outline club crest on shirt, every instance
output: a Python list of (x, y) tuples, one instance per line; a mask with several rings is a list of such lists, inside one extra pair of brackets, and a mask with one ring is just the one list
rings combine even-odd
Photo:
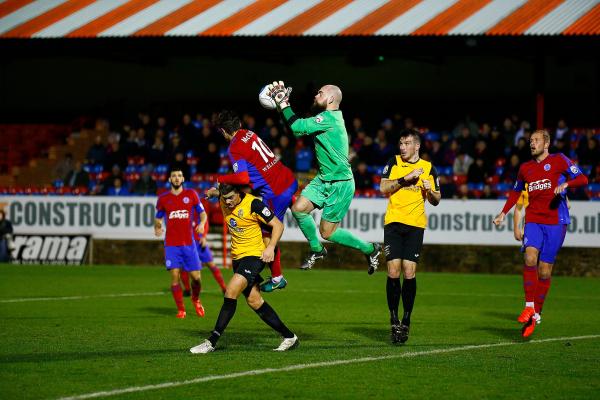
[(191, 201), (190, 200), (187, 196), (183, 198), (183, 203), (187, 204)]
[(544, 171), (549, 171), (551, 168), (550, 164), (545, 164), (543, 168), (544, 168)]
[(321, 123), (323, 121), (323, 117), (320, 115), (319, 115), (315, 118), (315, 122), (317, 123)]
[(573, 165), (571, 166), (570, 167), (570, 171), (574, 174), (578, 174), (579, 172), (579, 168), (578, 170), (577, 166)]
[(243, 209), (240, 209), (237, 214), (239, 218), (243, 218), (244, 212), (243, 214)]

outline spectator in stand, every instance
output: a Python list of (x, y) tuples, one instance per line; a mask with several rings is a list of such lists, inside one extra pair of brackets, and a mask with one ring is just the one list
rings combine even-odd
[(519, 130), (516, 132), (513, 144), (516, 146), (520, 138), (524, 138), (528, 143), (528, 135), (527, 137), (526, 132), (530, 133), (531, 129), (530, 123), (529, 122), (525, 120), (521, 122)]
[(113, 180), (113, 185), (108, 187), (107, 194), (109, 196), (130, 196), (131, 194), (128, 189), (126, 185), (123, 185), (123, 180), (119, 178), (117, 178)]
[(138, 151), (137, 138), (137, 132), (133, 129), (129, 129), (127, 133), (127, 138), (124, 137), (121, 143), (121, 148), (126, 156), (133, 156), (137, 155)]
[(259, 137), (264, 141), (266, 141), (269, 135), (271, 127), (275, 126), (275, 123), (272, 117), (267, 117), (265, 121), (265, 125), (262, 127), (258, 133)]
[(270, 129), (269, 134), (266, 140), (265, 139), (265, 143), (269, 148), (273, 148), (278, 146), (280, 139), (281, 136), (279, 128), (276, 126), (272, 126)]
[(490, 186), (491, 185), (486, 184), (485, 186), (484, 184), (483, 192), (480, 198), (480, 199), (487, 200), (494, 200), (498, 198), (497, 194), (493, 192)]
[(519, 168), (521, 161), (517, 154), (512, 154), (508, 162), (504, 165), (504, 169), (501, 177), (502, 181), (507, 182), (512, 182), (516, 181), (517, 176)]
[(76, 161), (75, 164), (74, 169), (69, 172), (66, 177), (64, 182), (65, 186), (72, 187), (89, 187), (89, 177), (88, 173), (83, 170), (83, 165), (81, 161)]
[(373, 189), (373, 175), (367, 171), (367, 165), (364, 161), (360, 161), (356, 169), (353, 174), (354, 174), (354, 178), (355, 184), (356, 189), (361, 190)]
[(441, 175), (439, 176), (440, 190), (442, 194), (442, 198), (446, 198), (445, 199), (454, 197), (456, 193), (456, 186), (450, 176)]
[(460, 148), (460, 151), (465, 153), (469, 155), (469, 156), (473, 156), (474, 152), (475, 141), (473, 137), (469, 128), (468, 127), (464, 127), (460, 130), (460, 134), (457, 139), (456, 139)]
[[(190, 180), (190, 172), (189, 167), (186, 160), (183, 152), (178, 152), (174, 154), (174, 158), (170, 163), (170, 170), (182, 171), (184, 178), (186, 181)], [(199, 165), (199, 167), (204, 164), (202, 161)]]
[(376, 144), (374, 147), (374, 156), (377, 163), (376, 165), (382, 164), (394, 156), (395, 150), (393, 146), (388, 142), (387, 137), (387, 132), (383, 129), (379, 129), (375, 140)]
[(376, 165), (379, 163), (385, 163), (385, 160), (377, 160), (374, 154), (375, 150), (374, 148), (375, 146), (372, 137), (368, 136), (365, 136), (363, 144), (360, 149), (357, 153), (357, 156), (360, 161), (364, 161), (368, 165)]
[(151, 174), (152, 172), (152, 167), (147, 164), (142, 171), (140, 179), (135, 182), (133, 189), (134, 194), (143, 196), (148, 195), (155, 195), (157, 191), (157, 185)]
[(147, 162), (154, 165), (165, 164), (167, 161), (167, 155), (163, 139), (158, 133), (162, 130), (158, 130), (154, 140), (154, 143), (148, 152)]
[(467, 184), (462, 184), (460, 185), (459, 185), (453, 199), (465, 200), (473, 198), (469, 192)]
[(589, 166), (595, 169), (600, 163), (600, 152), (598, 148), (598, 140), (592, 137), (584, 141), (580, 141), (577, 151), (578, 157), (578, 164), (582, 166)]
[(484, 183), (488, 175), (485, 164), (482, 158), (476, 158), (474, 163), (469, 166), (467, 177), (467, 183), (473, 183), (477, 184)]
[(475, 145), (474, 156), (475, 159), (479, 158), (483, 160), (486, 168), (487, 168), (495, 161), (490, 159), (489, 153), (486, 142), (483, 140), (478, 140)]
[(296, 158), (296, 153), (290, 141), (290, 137), (286, 135), (282, 135), (280, 139), (279, 144), (280, 153), (283, 164), (293, 171), (295, 170)]
[(194, 143), (194, 142), (198, 135), (198, 131), (192, 123), (191, 115), (187, 113), (182, 117), (182, 121), (178, 129), (178, 133), (184, 146), (191, 147)]
[(144, 158), (144, 159), (148, 157), (149, 144), (146, 138), (146, 133), (147, 131), (143, 128), (139, 128), (136, 132), (136, 136), (135, 140), (136, 146), (136, 155)]
[(220, 166), (221, 161), (218, 147), (215, 142), (210, 142), (207, 147), (207, 150), (204, 154), (200, 159), (198, 166), (198, 171), (206, 173), (216, 173)]
[(453, 166), (459, 152), (459, 146), (457, 141), (456, 140), (452, 140), (444, 151), (443, 158), (443, 166)]
[[(156, 134), (157, 136), (159, 130), (163, 130), (164, 134), (170, 133), (171, 129), (168, 124), (166, 117), (162, 116), (157, 117), (156, 130), (154, 135), (156, 138)], [(163, 136), (163, 140), (164, 142), (164, 138)]]
[(515, 125), (514, 125), (513, 121), (510, 117), (506, 117), (504, 120), (502, 128), (502, 133), (501, 131), (505, 143), (512, 143), (514, 142), (514, 138), (517, 130)]
[(554, 144), (556, 145), (557, 141), (559, 140), (563, 140), (568, 143), (570, 140), (570, 131), (565, 120), (565, 119), (560, 118), (558, 122), (554, 134)]
[(63, 159), (57, 163), (53, 171), (54, 179), (62, 180), (64, 182), (68, 174), (72, 171), (74, 166), (73, 157), (71, 153), (66, 153)]
[(111, 170), (111, 174), (101, 183), (101, 193), (107, 196), (109, 188), (114, 186), (114, 181), (118, 179), (122, 182), (123, 180), (123, 174), (122, 174), (120, 166), (118, 164), (114, 164)]
[(430, 152), (431, 162), (432, 162), (434, 166), (443, 166), (447, 165), (445, 163), (444, 152), (442, 151), (442, 147), (441, 142), (437, 141), (433, 141), (431, 144), (431, 148)]
[(516, 154), (519, 158), (520, 160), (525, 161), (529, 160), (531, 157), (531, 151), (529, 146), (524, 138), (520, 138), (517, 143), (517, 146), (513, 148), (511, 154)]
[(12, 240), (13, 228), (11, 223), (6, 217), (5, 211), (2, 209), (0, 209), (0, 262), (6, 262), (10, 261), (11, 256)]
[(489, 146), (489, 142), (491, 139), (491, 133), (492, 129), (490, 125), (487, 123), (483, 123), (479, 132), (477, 136), (477, 141), (481, 140), (485, 142), (487, 146), (488, 144)]
[(355, 152), (361, 151), (360, 150), (364, 143), (365, 139), (367, 135), (365, 131), (358, 131), (355, 137), (353, 138), (351, 147), (353, 148)]
[(363, 122), (362, 122), (361, 118), (357, 117), (354, 117), (352, 123), (352, 129), (348, 132), (351, 137), (352, 138), (356, 138), (359, 132), (364, 132)]
[(566, 155), (569, 155), (570, 150), (568, 145), (565, 139), (560, 139), (554, 142), (556, 143), (549, 149), (554, 153), (562, 153)]
[(179, 134), (175, 133), (170, 137), (169, 147), (167, 151), (167, 155), (168, 163), (171, 163), (175, 161), (176, 154), (181, 153), (185, 153), (185, 148), (182, 143)]
[[(388, 118), (382, 122), (381, 127), (385, 133), (385, 137), (388, 143), (393, 143), (395, 147), (399, 142), (400, 134), (399, 130), (394, 126), (394, 122), (392, 119)], [(379, 162), (383, 163), (387, 162), (387, 158)], [(395, 153), (396, 148), (394, 147), (392, 153)]]
[(491, 132), (491, 137), (488, 144), (488, 147), (490, 151), (490, 155), (491, 159), (495, 161), (499, 158), (505, 157), (506, 144), (503, 137), (498, 129), (494, 127)]
[(96, 135), (94, 139), (94, 144), (91, 145), (87, 152), (86, 157), (87, 163), (92, 164), (104, 164), (106, 159), (106, 149), (103, 143), (102, 135)]
[(469, 168), (473, 163), (475, 161), (461, 149), (458, 154), (454, 162), (453, 167), (453, 171), (454, 175), (461, 176), (465, 176), (468, 174)]
[(105, 163), (105, 168), (112, 168), (115, 164), (122, 168), (127, 164), (126, 154), (121, 150), (120, 146), (118, 141), (114, 141), (109, 144), (107, 151), (107, 155)]

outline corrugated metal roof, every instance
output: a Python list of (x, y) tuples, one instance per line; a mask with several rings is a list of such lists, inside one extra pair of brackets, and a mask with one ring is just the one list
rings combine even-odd
[(0, 3), (0, 38), (103, 37), (148, 36), (219, 36), (248, 35), (252, 36), (279, 35), (299, 36), (304, 35), (400, 35), (600, 35), (600, 0), (5, 0)]

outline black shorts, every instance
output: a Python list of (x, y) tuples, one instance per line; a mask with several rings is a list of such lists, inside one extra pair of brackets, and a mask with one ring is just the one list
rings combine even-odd
[(248, 284), (247, 288), (243, 292), (244, 296), (248, 297), (251, 291), (254, 286), (260, 284), (263, 280), (259, 273), (265, 268), (265, 264), (259, 257), (255, 256), (248, 256), (233, 261), (232, 265), (234, 273), (240, 274), (247, 280)]
[(418, 262), (423, 244), (424, 230), (426, 229), (395, 222), (384, 226), (384, 248), (386, 257), (386, 261), (397, 259), (413, 261)]

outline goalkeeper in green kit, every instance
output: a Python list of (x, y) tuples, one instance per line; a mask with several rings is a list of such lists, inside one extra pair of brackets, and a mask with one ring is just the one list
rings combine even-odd
[(296, 137), (311, 135), (314, 137), (316, 155), (318, 166), (318, 174), (306, 187), (292, 207), (292, 213), (312, 249), (300, 268), (307, 270), (312, 268), (317, 260), (322, 259), (327, 255), (327, 251), (318, 238), (316, 225), (310, 213), (316, 208), (323, 209), (319, 230), (321, 237), (332, 242), (359, 250), (366, 256), (368, 264), (368, 273), (372, 274), (378, 267), (381, 244), (365, 242), (347, 230), (340, 228), (339, 224), (347, 213), (355, 192), (354, 180), (348, 159), (349, 144), (342, 113), (339, 108), (342, 98), (342, 93), (339, 87), (332, 85), (324, 85), (318, 92), (314, 98), (313, 108), (317, 115), (309, 118), (300, 118), (294, 114), (289, 102), (289, 98), (292, 88), (279, 81), (269, 85), (267, 94), (272, 98)]

